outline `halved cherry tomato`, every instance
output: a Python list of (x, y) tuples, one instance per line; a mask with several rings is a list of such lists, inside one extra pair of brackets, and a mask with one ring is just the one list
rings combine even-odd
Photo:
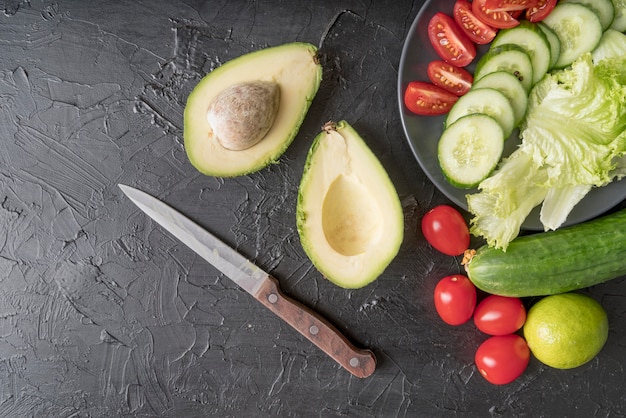
[(526, 310), (522, 302), (519, 298), (494, 295), (489, 295), (478, 304), (474, 313), (474, 323), (479, 330), (490, 335), (504, 335), (511, 334), (519, 330), (523, 326), (526, 319)]
[(428, 34), (430, 42), (437, 53), (444, 61), (458, 66), (463, 67), (472, 62), (476, 55), (476, 46), (465, 34), (456, 23), (453, 18), (446, 14), (438, 12), (430, 19), (428, 27)]
[(478, 44), (486, 44), (492, 41), (497, 34), (497, 30), (489, 26), (479, 19), (476, 16), (473, 12), (471, 3), (467, 0), (457, 0), (453, 9), (453, 17), (459, 26), (472, 41)]
[(427, 69), (428, 78), (430, 79), (432, 83), (458, 96), (460, 96), (468, 92), (472, 85), (473, 77), (469, 72), (464, 69), (442, 61), (436, 60), (429, 63)]
[(476, 304), (476, 289), (472, 282), (465, 275), (453, 275), (442, 278), (435, 287), (434, 296), (434, 302), (437, 312), (443, 321), (450, 325), (460, 325), (466, 322), (472, 317)]
[(409, 83), (405, 91), (404, 98), (405, 106), (413, 113), (421, 115), (438, 115), (447, 113), (455, 102), (459, 99), (457, 96), (442, 88), (428, 82), (414, 81)]
[(513, 381), (523, 373), (529, 363), (530, 357), (530, 351), (526, 342), (523, 338), (516, 334), (511, 334), (503, 336), (494, 336), (489, 338), (480, 345), (475, 355), (475, 363), (482, 376), (491, 383), (499, 385), (507, 384)]
[(537, 0), (485, 0), (485, 7), (490, 10), (495, 11), (507, 11), (507, 12), (523, 10), (527, 9), (535, 4)]
[(541, 21), (546, 17), (547, 17), (557, 4), (557, 0), (535, 0), (535, 4), (528, 8), (526, 12), (526, 18), (531, 22), (537, 22)]
[(434, 248), (443, 253), (448, 255), (455, 256), (462, 254), (469, 247), (470, 239), (469, 229), (465, 220), (459, 212), (453, 207), (446, 205), (439, 205), (427, 212), (422, 219), (421, 224), (421, 229), (426, 239)]
[(472, 0), (472, 10), (477, 17), (486, 24), (492, 27), (501, 29), (514, 27), (519, 25), (519, 21), (506, 11), (496, 11), (489, 9), (486, 5), (487, 0)]

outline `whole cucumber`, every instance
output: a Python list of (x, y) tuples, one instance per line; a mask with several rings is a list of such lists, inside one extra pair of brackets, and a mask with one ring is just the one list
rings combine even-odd
[(492, 294), (519, 297), (548, 295), (562, 293), (591, 286), (626, 275), (626, 209), (594, 220), (552, 231), (533, 234), (516, 238), (508, 245), (506, 252), (486, 246), (479, 248), (475, 253), (467, 254), (464, 261), (467, 274), (471, 281), (480, 289)]

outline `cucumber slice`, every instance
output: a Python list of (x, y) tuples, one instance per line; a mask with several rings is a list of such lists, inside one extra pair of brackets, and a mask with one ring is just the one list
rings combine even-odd
[(537, 83), (547, 72), (550, 66), (551, 56), (550, 45), (543, 31), (534, 23), (528, 21), (522, 20), (519, 25), (513, 28), (500, 30), (498, 34), (493, 41), (491, 47), (508, 44), (515, 44), (523, 48), (528, 54), (531, 60), (533, 71), (533, 84)]
[(617, 30), (618, 32), (622, 32), (626, 31), (626, 0), (612, 0), (614, 7), (614, 18), (611, 24), (611, 29)]
[(533, 75), (533, 69), (531, 60), (527, 52), (522, 48), (514, 44), (506, 44), (489, 49), (477, 63), (474, 75), (474, 80), (477, 80), (490, 73), (498, 71), (506, 71), (518, 77), (527, 92), (529, 92), (532, 85)]
[(485, 114), (495, 119), (501, 126), (503, 133), (503, 139), (509, 138), (515, 126), (515, 116), (513, 108), (507, 97), (498, 90), (490, 88), (481, 88), (479, 89), (473, 89), (464, 95), (460, 97), (450, 110), (446, 119), (445, 126), (449, 127), (456, 121), (464, 116), (477, 113)]
[(550, 45), (551, 57), (549, 70), (550, 69), (554, 68), (559, 58), (560, 54), (560, 50), (561, 48), (559, 39), (555, 32), (542, 22), (538, 22), (538, 27), (543, 31)]
[(626, 56), (626, 36), (624, 33), (611, 29), (607, 29), (604, 33), (598, 46), (591, 52), (593, 61), (596, 64), (602, 60), (607, 58), (620, 57)]
[(552, 11), (543, 21), (549, 27), (557, 34), (561, 44), (561, 53), (555, 67), (560, 68), (568, 66), (575, 60), (585, 53), (593, 50), (599, 42), (603, 33), (599, 18), (590, 8), (578, 3), (558, 3)]
[(591, 9), (598, 17), (600, 21), (601, 25), (603, 31), (609, 28), (614, 20), (615, 12), (615, 8), (612, 0), (560, 0), (560, 3), (576, 3), (584, 5)]
[(491, 88), (499, 91), (504, 94), (509, 101), (513, 109), (514, 115), (514, 126), (518, 126), (525, 115), (528, 105), (528, 95), (518, 78), (508, 72), (502, 71), (498, 71), (485, 76), (472, 84), (472, 89)]
[(440, 166), (445, 177), (453, 186), (460, 188), (471, 188), (476, 186), (484, 179), (488, 177), (495, 168), (500, 160), (503, 150), (504, 137), (502, 129), (496, 120), (486, 114), (472, 114), (461, 118), (444, 130), (438, 144), (438, 157)]

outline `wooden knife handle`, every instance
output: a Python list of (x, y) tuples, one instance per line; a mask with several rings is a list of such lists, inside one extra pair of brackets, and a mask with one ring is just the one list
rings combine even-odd
[(339, 331), (333, 325), (320, 315), (311, 309), (282, 293), (277, 280), (271, 276), (267, 277), (271, 280), (266, 280), (257, 294), (257, 298), (260, 302), (312, 342), (356, 377), (363, 378), (370, 376), (376, 368), (376, 358), (371, 350), (357, 348)]

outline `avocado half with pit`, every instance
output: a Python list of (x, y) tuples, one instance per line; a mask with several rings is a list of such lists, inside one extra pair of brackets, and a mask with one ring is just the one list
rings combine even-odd
[(402, 207), (396, 190), (383, 166), (357, 132), (345, 120), (336, 123), (330, 122), (325, 125), (322, 132), (316, 137), (308, 153), (303, 175), (299, 188), (296, 214), (298, 231), (303, 248), (314, 265), (327, 279), (344, 288), (361, 288), (381, 275), (397, 254), (403, 239), (404, 227), (404, 217)]
[(322, 68), (317, 59), (317, 48), (312, 44), (297, 42), (267, 48), (246, 54), (227, 62), (206, 75), (196, 86), (188, 97), (184, 113), (184, 144), (187, 155), (193, 166), (203, 174), (220, 177), (232, 177), (257, 171), (278, 160), (296, 136), (321, 83)]

